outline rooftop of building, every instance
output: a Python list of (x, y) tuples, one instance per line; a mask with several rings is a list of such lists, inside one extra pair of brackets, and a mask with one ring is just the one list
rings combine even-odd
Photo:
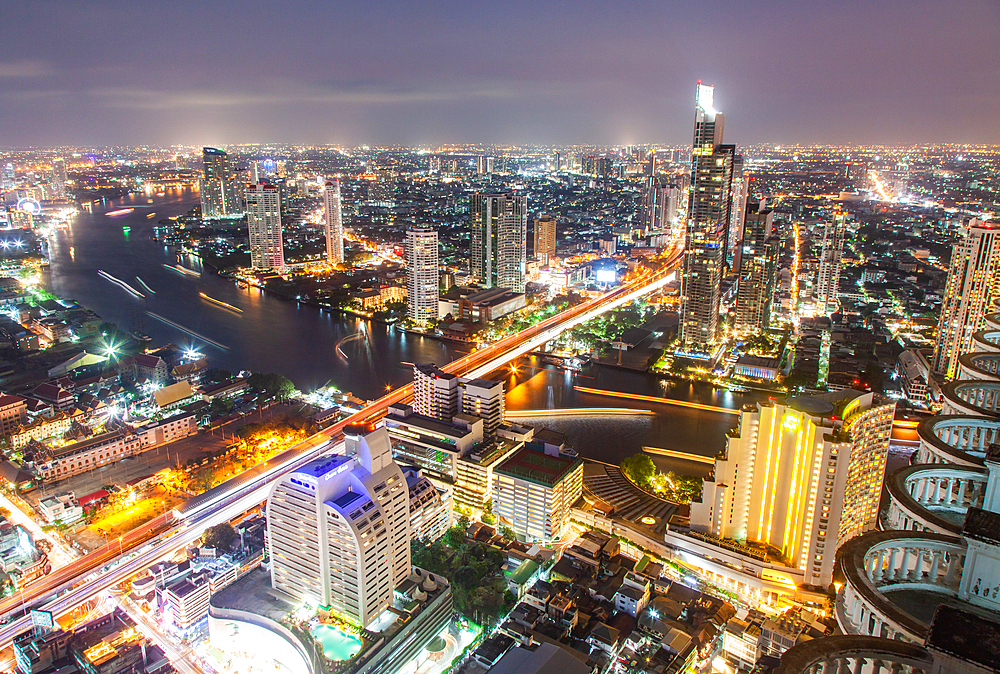
[(338, 468), (348, 462), (353, 461), (353, 457), (341, 455), (334, 455), (316, 459), (299, 468), (295, 473), (300, 473), (315, 479), (317, 479)]
[(964, 661), (978, 664), (993, 671), (1000, 671), (1000, 624), (981, 615), (969, 612), (953, 606), (943, 605), (935, 613), (926, 642), (926, 647), (950, 654)]
[(419, 364), (415, 364), (414, 368), (427, 376), (435, 378), (448, 379), (448, 380), (457, 378), (457, 375), (446, 372), (439, 368), (434, 363), (423, 363)]
[(550, 488), (557, 484), (576, 468), (582, 466), (582, 458), (548, 454), (543, 451), (526, 445), (499, 464), (494, 470), (497, 473), (534, 482)]

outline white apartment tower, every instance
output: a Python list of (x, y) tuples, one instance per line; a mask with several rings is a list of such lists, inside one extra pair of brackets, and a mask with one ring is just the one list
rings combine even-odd
[(933, 371), (950, 379), (957, 373), (959, 355), (972, 351), (972, 335), (984, 327), (985, 316), (996, 311), (1000, 305), (1000, 226), (974, 219), (962, 228), (963, 237), (954, 244), (948, 278), (941, 309), (936, 343), (932, 363)]
[(504, 382), (485, 379), (463, 380), (461, 403), (463, 413), (484, 419), (484, 437), (494, 437), (497, 428), (503, 423), (505, 407)]
[(418, 227), (407, 231), (404, 248), (407, 267), (408, 317), (415, 322), (425, 322), (437, 319), (439, 295), (438, 236), (437, 231), (431, 228)]
[(824, 223), (822, 243), (815, 292), (817, 312), (827, 315), (834, 313), (838, 307), (839, 280), (842, 263), (844, 240), (846, 229), (846, 213), (835, 213), (831, 221)]
[(847, 540), (875, 528), (896, 403), (876, 403), (873, 394), (852, 390), (766, 402), (741, 412), (738, 431), (728, 437), (725, 459), (716, 459), (713, 475), (704, 480), (701, 502), (691, 503), (690, 528), (724, 539), (765, 543), (781, 551), (792, 567), (803, 571), (806, 584), (825, 587), (832, 582), (836, 549)]
[(336, 265), (344, 262), (344, 247), (340, 187), (338, 178), (326, 182), (324, 189), (324, 217), (327, 255), (327, 260), (330, 265)]
[(471, 234), (470, 239), (470, 274), (473, 281), (487, 288), (501, 287), (524, 293), (526, 271), (527, 197), (506, 193), (473, 194), (470, 203)]
[(534, 220), (534, 257), (538, 259), (543, 265), (548, 265), (551, 257), (555, 255), (557, 239), (556, 230), (556, 218), (552, 215), (542, 215)]
[(267, 503), (267, 534), (271, 565), (272, 586), (300, 601), (315, 605), (329, 606), (332, 613), (364, 628), (392, 604), (393, 590), (410, 574), (409, 494), (405, 478), (392, 457), (389, 435), (384, 427), (375, 429), (350, 426), (345, 429), (345, 454), (319, 458), (283, 477), (271, 490)]
[(282, 270), (284, 266), (280, 198), (279, 190), (274, 184), (256, 183), (247, 186), (245, 193), (251, 257), (251, 266), (256, 269), (263, 270), (271, 269)]
[(484, 437), (494, 437), (496, 430), (503, 422), (505, 407), (505, 395), (503, 382), (485, 379), (468, 380), (446, 372), (432, 364), (414, 364), (414, 393), (413, 412), (449, 422), (460, 412), (484, 419), (483, 430)]

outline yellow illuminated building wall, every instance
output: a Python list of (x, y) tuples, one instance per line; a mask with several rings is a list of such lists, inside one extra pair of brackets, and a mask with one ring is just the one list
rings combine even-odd
[(764, 403), (742, 411), (738, 429), (728, 437), (726, 457), (716, 461), (713, 476), (704, 480), (702, 502), (691, 504), (691, 528), (721, 538), (767, 545), (772, 557), (804, 572), (807, 584), (825, 586), (831, 583), (836, 549), (842, 541), (874, 528), (895, 404), (873, 406), (873, 394), (854, 391), (843, 392)]

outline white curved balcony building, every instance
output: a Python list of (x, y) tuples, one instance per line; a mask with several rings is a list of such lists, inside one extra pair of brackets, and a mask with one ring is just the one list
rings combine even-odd
[(935, 604), (958, 596), (967, 544), (963, 538), (927, 532), (884, 531), (870, 533), (849, 541), (839, 551), (840, 563), (845, 583), (836, 601), (836, 616), (840, 629), (846, 634), (864, 635), (922, 643), (927, 636), (931, 616), (919, 614), (929, 605), (932, 611)]
[(967, 415), (991, 417), (1000, 417), (1000, 380), (958, 380), (946, 384), (942, 390), (943, 403), (941, 415)]
[(982, 466), (984, 456), (989, 445), (997, 442), (1000, 425), (1000, 418), (965, 415), (939, 415), (924, 420), (919, 425), (917, 431), (920, 444), (913, 463), (918, 464), (929, 464), (948, 463), (969, 466)]
[(961, 355), (958, 360), (959, 366), (956, 381), (982, 379), (1000, 379), (1000, 352), (974, 352)]
[(987, 472), (983, 468), (942, 464), (906, 466), (886, 476), (885, 482), (889, 497), (888, 513), (883, 521), (884, 528), (907, 531), (926, 531), (949, 535), (960, 535), (968, 507), (982, 506), (987, 480)]

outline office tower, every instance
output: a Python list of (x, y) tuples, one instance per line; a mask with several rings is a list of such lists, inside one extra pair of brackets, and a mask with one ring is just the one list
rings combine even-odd
[(956, 375), (959, 354), (972, 351), (972, 335), (984, 327), (985, 317), (1000, 308), (1000, 227), (973, 218), (961, 230), (962, 237), (953, 247), (948, 278), (944, 293), (932, 363), (933, 371), (950, 379)]
[(502, 424), (505, 407), (504, 382), (485, 379), (475, 379), (473, 380), (463, 380), (461, 392), (461, 404), (463, 413), (484, 419), (484, 437), (493, 437), (498, 427)]
[(763, 402), (741, 411), (738, 431), (728, 436), (725, 458), (716, 460), (713, 475), (704, 480), (701, 502), (691, 503), (691, 528), (724, 539), (761, 542), (779, 550), (793, 567), (804, 572), (805, 584), (826, 587), (832, 582), (836, 549), (848, 539), (874, 529), (896, 404), (876, 402), (873, 394), (849, 389), (833, 393)]
[(477, 157), (477, 175), (488, 175), (494, 173), (494, 158), (491, 156), (481, 156), (483, 155)]
[(526, 265), (527, 198), (509, 193), (472, 194), (470, 206), (471, 233), (470, 254), (470, 274), (473, 281), (488, 288), (497, 287), (507, 288), (517, 292), (524, 292)]
[(823, 234), (815, 294), (816, 294), (816, 309), (821, 313), (828, 315), (837, 311), (838, 303), (839, 281), (846, 227), (846, 213), (834, 213), (831, 221), (824, 223), (823, 228)]
[(432, 364), (415, 364), (413, 368), (414, 399), (412, 408), (416, 413), (444, 421), (450, 422), (460, 410), (461, 400), (461, 379), (456, 375), (445, 372)]
[(408, 299), (408, 316), (412, 321), (421, 322), (432, 321), (438, 319), (439, 281), (439, 269), (438, 260), (439, 248), (437, 231), (432, 228), (417, 227), (406, 231), (405, 246), (406, 272)]
[(236, 180), (226, 152), (215, 148), (203, 147), (203, 177), (200, 183), (200, 192), (203, 218), (214, 218), (232, 216), (242, 214), (242, 210), (238, 184)]
[(500, 522), (512, 528), (519, 541), (547, 543), (560, 539), (569, 520), (572, 505), (582, 495), (583, 461), (579, 457), (561, 455), (555, 447), (530, 441), (494, 468), (492, 483), (493, 510)]
[(771, 305), (776, 281), (779, 240), (773, 229), (773, 211), (756, 202), (747, 203), (738, 258), (737, 294), (734, 326), (737, 332), (759, 332), (767, 329), (770, 323)]
[(554, 172), (562, 171), (564, 159), (560, 152), (555, 152), (551, 164), (551, 170)]
[(279, 189), (272, 184), (256, 183), (247, 186), (245, 193), (251, 257), (251, 267), (261, 270), (269, 269), (282, 270), (284, 266), (280, 198)]
[(678, 202), (681, 196), (681, 190), (675, 185), (667, 182), (666, 177), (650, 176), (647, 180), (640, 215), (640, 228), (644, 235), (654, 235), (667, 234), (677, 222), (678, 214)]
[(53, 160), (52, 169), (52, 178), (51, 182), (53, 193), (55, 198), (61, 199), (66, 197), (66, 184), (68, 179), (66, 167), (65, 159), (60, 157)]
[(734, 145), (723, 145), (724, 115), (714, 108), (714, 88), (697, 83), (695, 128), (692, 153), (691, 186), (688, 206), (682, 287), (682, 308), (680, 326), (680, 339), (684, 352), (707, 353), (718, 338), (720, 290), (723, 269), (726, 261), (727, 239), (731, 217), (733, 168), (737, 158)]
[(410, 574), (409, 496), (404, 476), (392, 457), (389, 436), (384, 426), (377, 429), (349, 426), (345, 430), (345, 454), (319, 458), (286, 475), (273, 486), (267, 500), (267, 536), (273, 587), (303, 602), (316, 606), (329, 606), (332, 613), (364, 628), (392, 604), (393, 590)]
[(342, 224), (341, 199), (339, 179), (334, 179), (325, 183), (324, 192), (324, 214), (327, 260), (329, 264), (336, 265), (344, 262), (344, 241)]
[(262, 160), (250, 161), (249, 171), (251, 182), (258, 183), (266, 182), (267, 178), (266, 172)]
[(557, 238), (556, 233), (556, 218), (552, 215), (542, 215), (534, 220), (534, 257), (540, 260), (541, 264), (545, 265), (549, 264), (550, 257), (555, 256)]
[(0, 189), (7, 190), (13, 190), (16, 184), (16, 170), (12, 163), (7, 163), (3, 168), (2, 173), (0, 173)]
[(730, 191), (730, 213), (727, 228), (726, 270), (739, 271), (735, 266), (736, 249), (741, 245), (743, 222), (747, 205), (747, 180), (743, 173), (743, 159), (741, 155), (735, 155), (733, 159), (733, 166)]

